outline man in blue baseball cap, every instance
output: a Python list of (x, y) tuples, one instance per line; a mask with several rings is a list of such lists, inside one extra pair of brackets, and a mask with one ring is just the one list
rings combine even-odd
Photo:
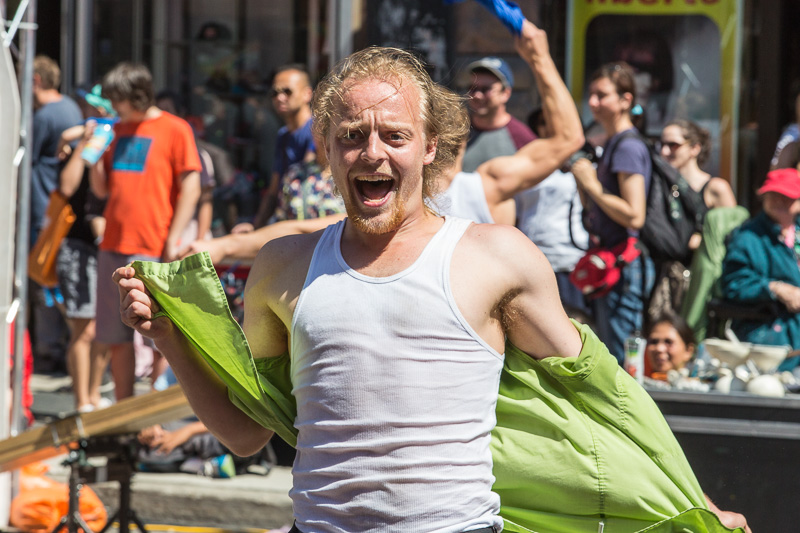
[(482, 163), (495, 157), (514, 154), (520, 148), (536, 138), (533, 132), (524, 124), (512, 116), (506, 109), (506, 105), (511, 95), (514, 82), (513, 73), (507, 62), (497, 57), (485, 57), (468, 65), (467, 69), (472, 75), (471, 85), (469, 91), (469, 105), (471, 120), (471, 131), (463, 163), (463, 171), (472, 172)]

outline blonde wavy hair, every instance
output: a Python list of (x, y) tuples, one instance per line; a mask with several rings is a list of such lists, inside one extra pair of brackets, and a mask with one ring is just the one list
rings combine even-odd
[(436, 192), (436, 181), (442, 172), (453, 165), (464, 141), (468, 135), (470, 124), (464, 98), (445, 87), (434, 82), (420, 60), (405, 50), (387, 47), (370, 47), (354, 53), (341, 61), (324, 77), (315, 90), (312, 105), (313, 118), (312, 129), (318, 143), (325, 142), (332, 122), (336, 118), (339, 104), (343, 102), (343, 89), (347, 80), (359, 81), (374, 79), (401, 86), (407, 79), (418, 88), (420, 110), (427, 140), (435, 139), (437, 143), (436, 157), (432, 163), (423, 167), (423, 196), (427, 199), (432, 199)]

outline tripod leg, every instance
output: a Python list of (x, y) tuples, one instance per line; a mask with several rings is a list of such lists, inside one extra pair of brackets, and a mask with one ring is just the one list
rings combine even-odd
[(52, 531), (51, 533), (57, 533), (63, 529), (67, 524), (67, 515), (65, 515), (65, 516), (61, 518), (59, 522), (56, 526)]
[(135, 512), (136, 511), (131, 510), (130, 513), (131, 520), (136, 524), (141, 533), (147, 533), (145, 526), (138, 516)]
[[(91, 529), (86, 523), (82, 517), (78, 512), (73, 518), (75, 525), (80, 527), (86, 533), (92, 533)], [(75, 533), (80, 533), (76, 527)]]
[(119, 514), (119, 529), (118, 533), (129, 533), (130, 520), (131, 516), (131, 508), (130, 504), (131, 492), (131, 484), (130, 477), (128, 477), (120, 482)]
[(120, 513), (119, 514), (119, 510), (117, 510), (114, 514), (109, 517), (105, 525), (104, 526), (98, 533), (105, 533), (118, 518)]

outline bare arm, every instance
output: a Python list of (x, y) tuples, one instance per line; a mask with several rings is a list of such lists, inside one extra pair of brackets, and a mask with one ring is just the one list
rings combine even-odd
[(643, 226), (646, 213), (645, 177), (640, 174), (633, 174), (621, 172), (617, 174), (620, 188), (620, 196), (614, 194), (604, 188), (597, 177), (596, 171), (590, 162), (585, 159), (580, 159), (571, 167), (580, 191), (591, 199), (604, 212), (615, 222), (626, 228), (639, 229)]
[(251, 455), (261, 449), (271, 437), (272, 433), (258, 424), (229, 401), (226, 386), (167, 317), (152, 318), (158, 307), (146, 291), (141, 280), (134, 278), (135, 271), (130, 267), (123, 267), (114, 272), (113, 278), (119, 288), (121, 304), (121, 316), (123, 323), (137, 330), (144, 336), (154, 340), (158, 349), (168, 360), (194, 412), (215, 436), (236, 454), (243, 456)]
[(98, 162), (90, 167), (90, 188), (93, 194), (99, 199), (106, 199), (108, 195), (107, 175), (105, 171), (103, 158), (101, 157)]
[(554, 273), (550, 264), (538, 248), (523, 234), (519, 233), (508, 248), (506, 257), (510, 257), (512, 249), (516, 260), (509, 261), (511, 274), (517, 281), (517, 287), (508, 293), (502, 307), (505, 323), (505, 330), (507, 337), (511, 343), (536, 359), (552, 356), (560, 356), (565, 357), (578, 356), (582, 348), (582, 342), (577, 331), (568, 318), (560, 300)]
[(274, 212), (277, 205), (277, 198), (280, 186), (281, 176), (277, 173), (273, 173), (272, 176), (269, 187), (261, 202), (253, 223), (254, 227), (257, 228), (263, 227), (267, 222)]
[[(88, 126), (85, 130), (81, 127), (81, 137), (72, 154), (60, 173), (59, 178), (59, 189), (61, 193), (68, 198), (72, 196), (79, 187), (83, 178), (85, 168), (85, 164), (80, 154), (91, 136), (91, 131)], [(66, 142), (70, 141), (62, 135), (62, 139)]]
[(177, 259), (178, 255), (178, 251), (177, 247), (180, 236), (193, 216), (200, 196), (200, 177), (197, 171), (184, 172), (181, 176), (181, 190), (170, 226), (168, 236), (162, 254), (162, 259), (167, 262)]
[(704, 199), (710, 208), (723, 207), (734, 207), (738, 204), (730, 184), (722, 178), (716, 177), (712, 177), (706, 191), (706, 196), (709, 200)]
[(514, 155), (491, 159), (477, 169), (484, 179), (484, 187), (490, 207), (510, 198), (519, 192), (535, 185), (555, 171), (568, 157), (583, 145), (584, 139), (579, 114), (569, 91), (561, 78), (549, 52), (546, 33), (528, 21), (524, 21), (521, 35), (516, 41), (517, 51), (528, 64), (534, 74), (541, 99), (545, 116), (553, 134), (549, 137), (537, 139), (524, 146)]
[(217, 263), (227, 258), (246, 259), (254, 259), (262, 247), (269, 241), (286, 235), (312, 233), (339, 221), (344, 218), (345, 214), (338, 214), (319, 218), (299, 220), (290, 220), (278, 222), (258, 229), (250, 233), (244, 233), (232, 234), (206, 241), (198, 240), (192, 243), (180, 254), (183, 257), (204, 251), (208, 251), (213, 262)]
[(577, 356), (583, 346), (579, 334), (566, 315), (559, 298), (555, 277), (549, 262), (535, 245), (521, 232), (515, 228), (496, 224), (471, 225), (454, 252), (451, 270), (451, 284), (457, 305), (468, 322), (485, 341), (502, 353), (506, 338), (516, 346), (536, 359), (552, 356)]
[(202, 241), (211, 230), (213, 218), (213, 187), (203, 187), (200, 196), (198, 203), (197, 212), (198, 239)]

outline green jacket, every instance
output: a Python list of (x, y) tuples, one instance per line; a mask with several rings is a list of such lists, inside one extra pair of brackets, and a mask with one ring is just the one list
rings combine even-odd
[[(550, 357), (538, 362), (508, 343), (497, 403), (497, 425), (491, 436), (496, 491), (500, 496), (506, 532), (598, 532), (602, 521), (605, 533), (640, 532), (726, 532), (714, 514), (707, 510), (702, 491), (682, 451), (653, 400), (619, 365), (589, 328), (576, 324), (584, 344), (578, 358)], [(290, 354), (254, 361), (241, 328), (233, 319), (209, 256), (203, 253), (169, 264), (135, 262), (132, 266), (161, 307), (229, 388), (229, 399), (261, 425), (273, 430), (290, 444), (296, 445), (296, 403), (291, 393)]]
[(714, 297), (721, 296), (718, 281), (722, 272), (722, 265), (726, 252), (726, 239), (730, 232), (749, 218), (749, 213), (743, 206), (715, 208), (709, 211), (704, 218), (701, 244), (693, 255), (690, 267), (691, 281), (682, 303), (681, 314), (695, 333), (696, 340), (700, 342), (708, 336), (715, 336), (717, 332), (707, 332), (708, 322), (707, 303)]

